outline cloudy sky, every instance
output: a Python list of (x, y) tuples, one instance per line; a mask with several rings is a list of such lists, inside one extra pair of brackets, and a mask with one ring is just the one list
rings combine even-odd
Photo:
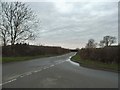
[(86, 44), (88, 40), (89, 39), (93, 38), (96, 42), (100, 42), (98, 41), (102, 40), (103, 36), (109, 35), (118, 37), (118, 3), (116, 2), (66, 2), (63, 0), (56, 0), (56, 2), (30, 2), (26, 4), (29, 4), (33, 11), (37, 14), (38, 18), (40, 21), (41, 22), (39, 26), (39, 38), (38, 38), (33, 42), (36, 44), (50, 45), (61, 46), (67, 48), (78, 48), (85, 47)]

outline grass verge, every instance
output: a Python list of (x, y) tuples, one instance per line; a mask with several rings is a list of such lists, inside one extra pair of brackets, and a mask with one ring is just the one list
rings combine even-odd
[(55, 55), (40, 55), (38, 56), (27, 56), (15, 57), (2, 57), (2, 59), (0, 59), (0, 63), (2, 60), (2, 63), (8, 63), (13, 62), (24, 61), (34, 59), (47, 57), (57, 56)]
[(71, 60), (78, 63), (82, 66), (88, 67), (91, 68), (104, 70), (111, 71), (118, 72), (118, 64), (108, 64), (97, 61), (89, 60), (83, 60), (79, 57), (81, 56), (77, 54), (71, 58)]

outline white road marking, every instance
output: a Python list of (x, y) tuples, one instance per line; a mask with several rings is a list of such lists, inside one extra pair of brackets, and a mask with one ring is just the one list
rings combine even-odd
[(42, 69), (48, 69), (50, 67), (45, 67)]
[(24, 76), (19, 76), (22, 78)]
[(10, 80), (1, 84), (0, 83), (1, 86), (8, 83), (12, 82), (17, 80), (18, 79), (13, 79), (11, 80)]
[(27, 73), (23, 74), (19, 77), (23, 77), (27, 75)]
[[(65, 62), (65, 61), (60, 61), (60, 62), (58, 62), (54, 65), (54, 64), (50, 65), (49, 67), (44, 67), (43, 69), (39, 69), (40, 70), (32, 71), (32, 72), (28, 72), (17, 76), (16, 78), (13, 79), (3, 83), (4, 83), (0, 84), (1, 87), (3, 85), (8, 83), (10, 83), (17, 80), (18, 77), (19, 78), (19, 77), (22, 78), (26, 76), (33, 74), (33, 73), (36, 73), (42, 71), (42, 70), (47, 69), (56, 65), (55, 65), (60, 64), (62, 63)], [(68, 57), (71, 58), (72, 56)], [(68, 61), (67, 59), (66, 61)], [(73, 55), (74, 56), (74, 55)]]
[(34, 73), (37, 73), (39, 71), (34, 71)]
[(49, 66), (51, 67), (55, 66), (53, 65), (53, 64)]
[(31, 72), (30, 72), (25, 75), (31, 75), (33, 73)]
[(23, 78), (24, 77), (32, 74), (35, 73), (42, 71), (43, 69), (47, 69), (51, 67), (56, 66), (52, 64), (53, 65), (48, 66), (50, 67), (45, 67), (42, 69), (40, 69), (36, 71), (29, 72), (19, 75), (14, 79), (8, 81), (1, 84), (0, 85), (0, 86), (4, 85), (8, 83), (10, 83), (16, 80), (18, 79), (16, 78), (20, 78), (18, 77)]
[(39, 72), (43, 70), (41, 69), (39, 70), (37, 71)]
[(14, 81), (18, 79), (13, 79), (10, 81)]
[(61, 63), (59, 62), (55, 63), (57, 64)]

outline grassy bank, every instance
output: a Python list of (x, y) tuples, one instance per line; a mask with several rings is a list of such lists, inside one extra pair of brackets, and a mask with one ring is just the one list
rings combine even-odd
[(41, 55), (37, 56), (28, 56), (16, 57), (2, 57), (2, 59), (0, 61), (2, 60), (2, 63), (8, 63), (13, 62), (24, 61), (34, 59), (47, 57), (57, 56), (55, 55)]
[(97, 61), (89, 60), (83, 60), (79, 57), (81, 56), (77, 54), (71, 58), (71, 60), (78, 63), (82, 66), (88, 67), (91, 68), (104, 70), (113, 71), (117, 72), (118, 70), (118, 64), (108, 64)]

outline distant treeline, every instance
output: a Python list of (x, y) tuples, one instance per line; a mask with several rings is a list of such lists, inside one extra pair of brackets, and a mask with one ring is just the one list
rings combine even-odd
[(52, 47), (48, 46), (38, 46), (23, 44), (16, 44), (16, 45), (2, 46), (2, 54), (3, 58), (5, 55), (5, 57), (14, 56), (30, 56), (45, 55), (57, 55), (64, 54), (70, 52), (68, 49), (66, 49), (59, 47), (54, 47), (50, 46)]
[(89, 60), (94, 60), (99, 61), (105, 63), (118, 63), (118, 55), (119, 57), (118, 52), (120, 48), (120, 46), (108, 46), (110, 47), (98, 48), (85, 48), (81, 49), (78, 53), (80, 55), (81, 59), (86, 60), (86, 59)]

